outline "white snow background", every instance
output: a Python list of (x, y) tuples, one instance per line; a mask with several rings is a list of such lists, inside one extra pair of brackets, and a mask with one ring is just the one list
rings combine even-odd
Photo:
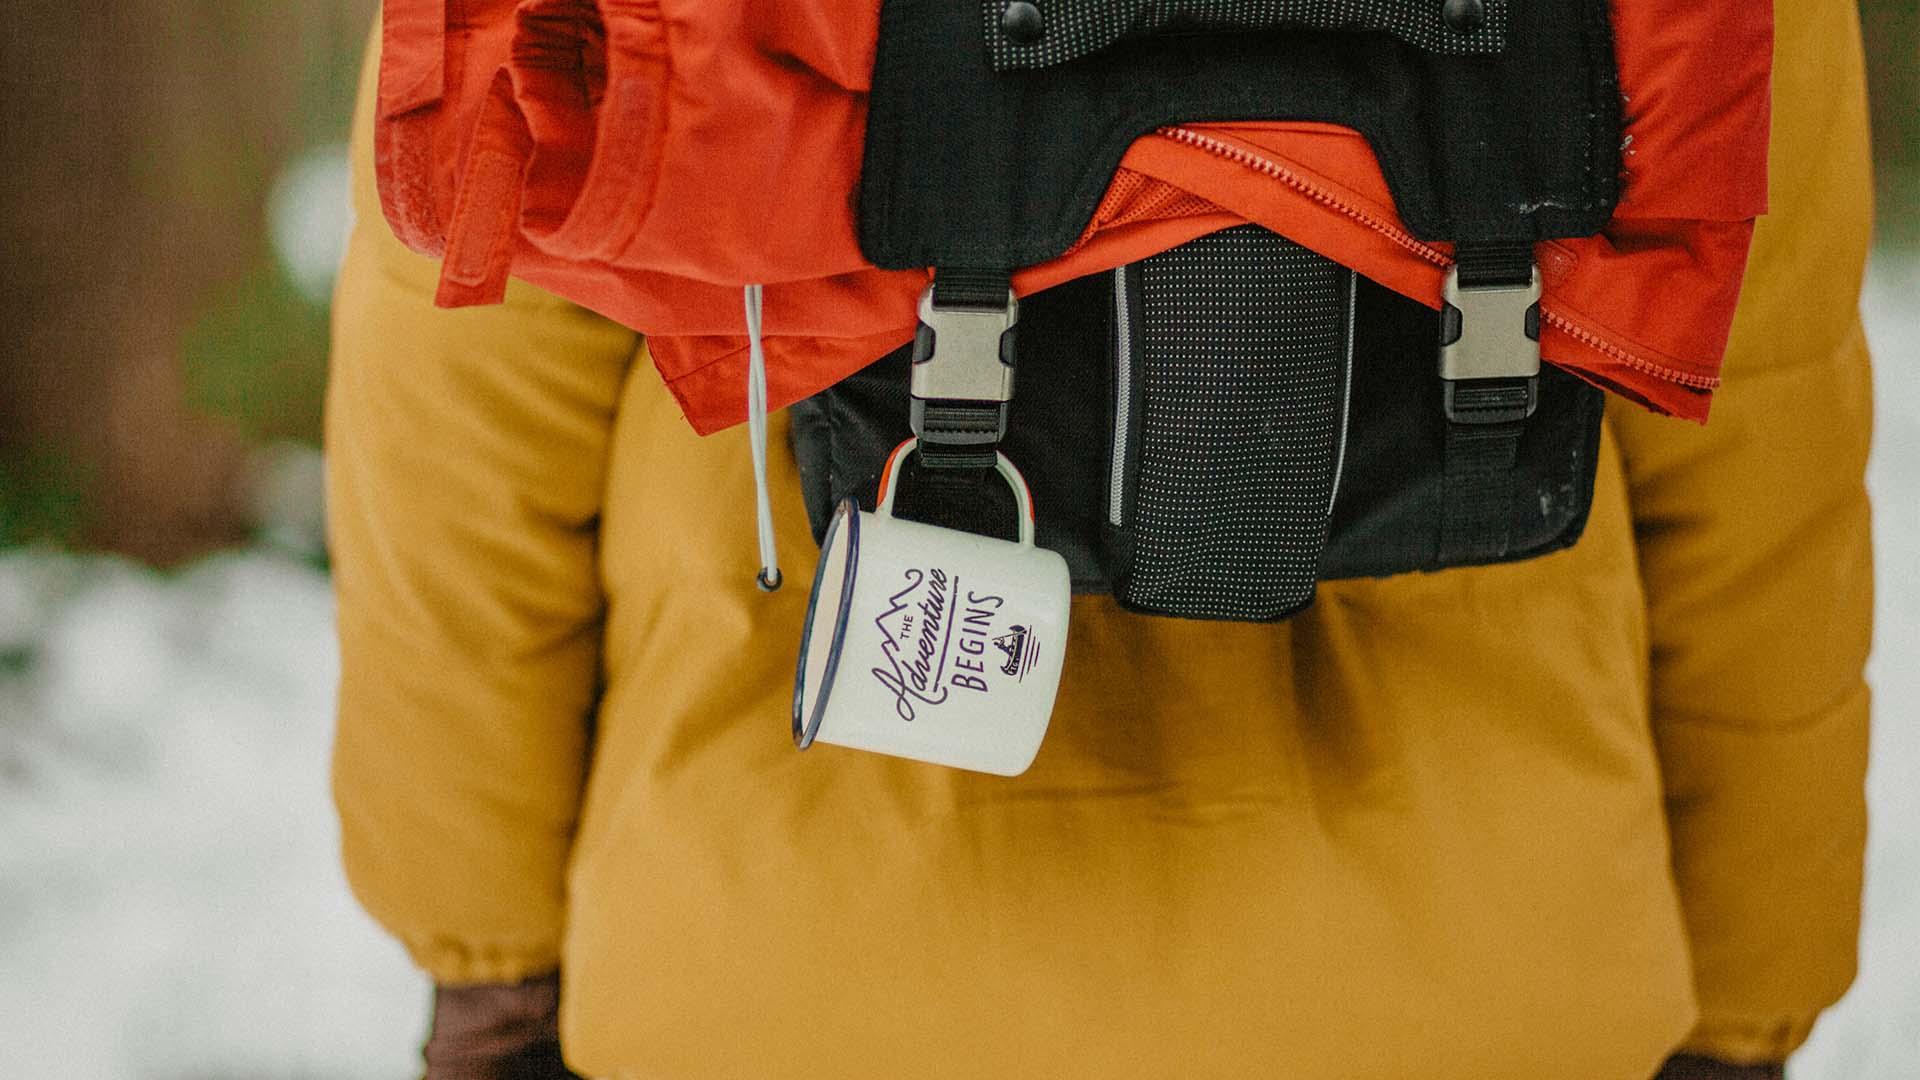
[[(214, 557), (188, 571), (164, 576), (114, 559), (29, 550), (0, 554), (0, 1076), (94, 1080), (394, 1080), (415, 1075), (427, 990), (400, 952), (354, 906), (340, 873), (326, 771), (336, 665), (327, 579), (285, 548), (266, 547)], [(1866, 304), (1877, 358), (1878, 428), (1873, 472), (1879, 571), (1872, 831), (1862, 966), (1857, 984), (1794, 1063), (1795, 1080), (1909, 1080), (1920, 1062), (1920, 731), (1913, 721), (1920, 694), (1920, 293), (1920, 260), (1879, 260)]]

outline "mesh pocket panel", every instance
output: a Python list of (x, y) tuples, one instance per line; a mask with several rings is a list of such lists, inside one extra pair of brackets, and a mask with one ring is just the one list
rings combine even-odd
[(1336, 263), (1255, 225), (1225, 230), (1152, 257), (1130, 271), (1139, 279), (1130, 354), (1119, 359), (1131, 388), (1130, 446), (1117, 446), (1114, 460), (1125, 472), (1121, 524), (1130, 552), (1116, 595), (1131, 608), (1186, 617), (1255, 620), (1280, 619), (1312, 599), (1341, 459), (1352, 326), (1353, 274)]

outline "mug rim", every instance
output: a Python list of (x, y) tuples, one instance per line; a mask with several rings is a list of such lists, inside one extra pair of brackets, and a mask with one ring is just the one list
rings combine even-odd
[[(859, 557), (860, 513), (858, 501), (849, 496), (839, 503), (822, 539), (821, 552), (802, 630), (800, 649), (796, 669), (791, 712), (792, 735), (796, 747), (804, 751), (814, 742), (820, 729), (841, 658), (853, 601), (853, 590)], [(829, 639), (826, 662), (821, 672), (819, 690), (810, 716), (805, 716), (806, 674), (821, 586), (829, 569), (831, 545), (843, 527), (847, 530), (847, 551), (833, 629)]]

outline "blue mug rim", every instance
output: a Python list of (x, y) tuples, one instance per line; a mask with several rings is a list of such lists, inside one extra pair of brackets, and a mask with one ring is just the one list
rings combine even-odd
[[(851, 612), (860, 546), (860, 512), (857, 500), (849, 497), (839, 503), (822, 539), (820, 560), (816, 570), (803, 627), (794, 683), (791, 713), (792, 735), (796, 748), (804, 751), (814, 742), (822, 722), (841, 659)], [(841, 528), (847, 529), (847, 549), (833, 630), (827, 645), (828, 653), (811, 715), (805, 715), (806, 674), (821, 587), (830, 569), (829, 553)]]

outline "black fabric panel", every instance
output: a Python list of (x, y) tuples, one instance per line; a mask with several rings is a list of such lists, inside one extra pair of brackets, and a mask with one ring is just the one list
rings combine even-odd
[(1286, 25), (1328, 30), (1382, 30), (1426, 51), (1438, 53), (1496, 53), (1505, 46), (1508, 0), (1479, 0), (1479, 19), (1458, 29), (1444, 20), (1442, 0), (1039, 0), (1041, 35), (1030, 42), (1002, 18), (1009, 0), (980, 0), (980, 10), (995, 70), (1048, 67), (1094, 53), (1122, 39), (1170, 31), (1269, 29)]
[[(1321, 571), (1322, 580), (1445, 569), (1440, 553), (1445, 427), (1434, 357), (1434, 312), (1362, 278), (1357, 309), (1358, 326), (1346, 463)], [(1568, 547), (1578, 540), (1590, 511), (1604, 392), (1551, 365), (1541, 366), (1539, 404), (1519, 442), (1513, 479), (1507, 552), (1484, 562), (1516, 561)]]
[[(1019, 334), (1020, 359), (1003, 450), (1024, 473), (1035, 500), (1036, 542), (1065, 556), (1077, 591), (1108, 591), (1111, 540), (1100, 526), (1104, 504), (1094, 505), (1091, 492), (1103, 489), (1111, 426), (1111, 358), (1110, 277), (1102, 273), (1021, 299)], [(796, 453), (816, 543), (822, 539), (834, 504), (850, 495), (869, 511), (877, 505), (880, 474), (889, 453), (909, 436), (910, 347), (906, 345), (824, 392), (791, 406)], [(896, 497), (896, 512), (904, 518), (1005, 537), (1013, 536), (1015, 504), (1005, 482), (991, 471), (961, 471), (938, 487), (921, 483), (923, 469), (909, 461)]]
[(1095, 53), (1040, 70), (993, 71), (977, 0), (885, 0), (871, 97), (859, 209), (862, 247), (873, 263), (890, 269), (948, 265), (1023, 267), (1057, 257), (1082, 234), (1128, 144), (1169, 122), (1300, 118), (1352, 126), (1366, 136), (1379, 158), (1401, 216), (1413, 233), (1431, 239), (1529, 240), (1594, 234), (1608, 221), (1618, 194), (1622, 119), (1604, 0), (1511, 6), (1507, 49), (1496, 56), (1436, 56), (1387, 34), (1296, 29), (1226, 33), (1171, 33), (1123, 39)]

